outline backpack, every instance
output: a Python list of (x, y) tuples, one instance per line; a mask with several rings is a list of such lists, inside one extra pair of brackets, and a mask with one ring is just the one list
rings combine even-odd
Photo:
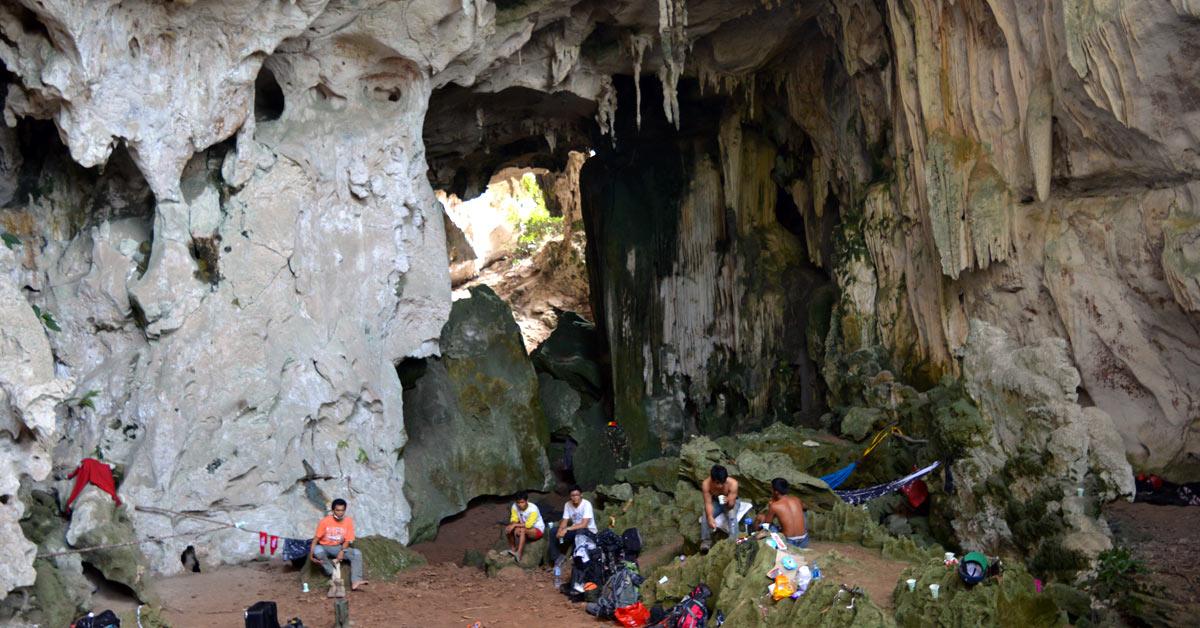
[(668, 612), (666, 617), (656, 624), (653, 624), (654, 628), (703, 628), (707, 625), (708, 613), (706, 605), (707, 600), (711, 595), (711, 591), (704, 583), (700, 583), (674, 607)]
[(623, 537), (617, 534), (609, 528), (597, 534), (596, 542), (600, 550), (600, 562), (603, 572), (602, 581), (605, 582), (618, 571), (625, 559), (625, 545)]
[(621, 567), (606, 581), (596, 602), (587, 606), (585, 611), (601, 619), (613, 619), (616, 609), (631, 606), (638, 602), (640, 595), (639, 587), (645, 581), (634, 563), (624, 562)]
[(624, 548), (624, 553), (627, 558), (632, 558), (636, 557), (640, 554), (642, 547), (642, 538), (637, 528), (629, 528), (623, 532), (622, 537)]
[(92, 613), (77, 620), (71, 624), (71, 628), (119, 628), (121, 623), (116, 614), (111, 610), (106, 610), (97, 615)]

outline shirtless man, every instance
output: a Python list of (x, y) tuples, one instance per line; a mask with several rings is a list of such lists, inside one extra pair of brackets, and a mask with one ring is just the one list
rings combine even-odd
[[(789, 544), (799, 548), (807, 548), (809, 539), (807, 534), (805, 513), (802, 501), (797, 497), (788, 494), (789, 488), (788, 482), (782, 478), (776, 478), (771, 481), (772, 495), (767, 509), (756, 518), (756, 525), (763, 523), (771, 524), (772, 528), (782, 532)], [(778, 528), (773, 524), (778, 520)]]
[(707, 552), (712, 546), (712, 532), (717, 528), (716, 517), (725, 514), (725, 531), (733, 538), (737, 537), (738, 489), (738, 480), (729, 477), (727, 469), (721, 465), (714, 465), (710, 471), (710, 476), (703, 481), (701, 488), (705, 512), (704, 521), (701, 522), (701, 552)]

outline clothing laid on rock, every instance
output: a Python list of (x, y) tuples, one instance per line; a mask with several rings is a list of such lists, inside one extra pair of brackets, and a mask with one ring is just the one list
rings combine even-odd
[(540, 538), (542, 532), (544, 532), (545, 524), (542, 518), (538, 506), (532, 503), (528, 503), (524, 511), (519, 510), (514, 503), (510, 508), (510, 523), (519, 523), (528, 529), (538, 531), (536, 538)]
[(309, 554), (312, 539), (305, 539), (283, 538), (282, 560), (291, 561), (304, 558)]
[(118, 507), (122, 503), (117, 493), (111, 467), (94, 458), (85, 458), (75, 470), (69, 475), (68, 479), (75, 478), (75, 483), (66, 504), (66, 509), (69, 513), (71, 504), (88, 484), (93, 485), (113, 497)]
[(834, 493), (844, 501), (852, 505), (862, 504), (896, 491), (913, 481), (924, 476), (936, 469), (941, 463), (935, 462), (930, 465), (895, 481), (867, 488), (843, 491), (834, 491)]

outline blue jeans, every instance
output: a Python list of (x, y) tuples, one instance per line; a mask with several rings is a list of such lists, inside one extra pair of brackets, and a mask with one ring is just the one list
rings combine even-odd
[[(736, 518), (739, 502), (736, 501), (728, 505), (722, 505), (716, 497), (712, 497), (713, 516), (714, 520), (722, 514), (726, 514), (726, 526), (725, 530), (731, 538), (737, 538), (738, 522)], [(702, 521), (700, 525), (701, 529), (701, 541), (710, 541), (713, 529), (708, 526), (706, 521)]]
[[(785, 540), (791, 545), (803, 549), (808, 547), (809, 541), (809, 536), (807, 532), (799, 537), (785, 537)], [(771, 532), (780, 533), (781, 531), (778, 526), (772, 524), (768, 527)]]

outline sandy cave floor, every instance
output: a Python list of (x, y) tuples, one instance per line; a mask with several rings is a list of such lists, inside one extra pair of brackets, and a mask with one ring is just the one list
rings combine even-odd
[[(480, 503), (442, 525), (437, 540), (412, 546), (431, 563), (400, 574), (395, 582), (374, 581), (366, 591), (350, 593), (351, 619), (355, 626), (467, 626), (477, 620), (488, 628), (526, 626), (531, 613), (540, 625), (564, 627), (597, 625), (597, 621), (553, 589), (549, 570), (522, 572), (511, 570), (490, 579), (480, 569), (459, 566), (467, 549), (486, 552), (498, 538), (498, 530), (507, 516), (507, 502), (498, 501)], [(164, 605), (165, 618), (176, 628), (241, 627), (243, 609), (259, 600), (276, 600), (282, 621), (297, 616), (312, 628), (332, 623), (332, 603), (324, 595), (325, 582), (311, 583), (312, 593), (301, 593), (296, 570), (277, 560), (207, 569), (202, 574), (187, 574), (161, 579), (152, 586)], [(1200, 530), (1200, 508), (1118, 503), (1104, 509), (1118, 543), (1129, 546), (1151, 568), (1151, 577), (1177, 603), (1200, 609), (1200, 547), (1194, 543), (1196, 530)], [(823, 575), (837, 582), (862, 586), (885, 611), (893, 607), (891, 592), (907, 564), (883, 558), (878, 552), (855, 545), (815, 541), (810, 554), (820, 563), (821, 557), (835, 551), (843, 559), (822, 564)], [(655, 564), (678, 551), (678, 546), (653, 550), (643, 557), (643, 565)], [(108, 605), (120, 611), (133, 610), (130, 602), (108, 597)], [(553, 495), (544, 500), (558, 507)]]
[[(598, 621), (585, 613), (583, 604), (573, 604), (553, 589), (552, 574), (546, 569), (529, 572), (506, 571), (496, 578), (488, 578), (480, 569), (458, 566), (467, 548), (486, 552), (497, 539), (499, 527), (507, 516), (507, 502), (481, 503), (443, 525), (436, 541), (413, 545), (431, 564), (402, 573), (394, 582), (373, 581), (366, 591), (350, 593), (351, 621), (357, 626), (463, 627), (477, 621), (489, 628), (528, 626), (531, 613), (537, 624), (564, 627), (597, 625)], [(311, 593), (302, 594), (295, 569), (277, 560), (207, 569), (202, 574), (187, 574), (160, 579), (153, 586), (164, 607), (164, 615), (171, 625), (179, 628), (242, 627), (244, 609), (258, 600), (273, 600), (278, 604), (280, 621), (298, 616), (308, 627), (332, 624), (332, 602), (324, 596), (325, 582), (310, 583)], [(877, 603), (890, 609), (891, 592), (906, 564), (882, 558), (878, 552), (849, 544), (813, 542), (812, 555), (818, 558), (833, 550), (846, 559), (836, 567), (823, 567), (826, 577), (863, 586)], [(647, 553), (642, 564), (652, 564), (679, 550), (675, 547)]]

